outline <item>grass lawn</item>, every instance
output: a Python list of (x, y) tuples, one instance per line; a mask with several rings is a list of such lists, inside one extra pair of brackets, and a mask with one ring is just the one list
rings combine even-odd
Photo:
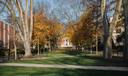
[(78, 70), (74, 69), (53, 69), (49, 68), (51, 69), (47, 68), (32, 68), (18, 67), (0, 67), (0, 76), (128, 76), (128, 73), (126, 72), (122, 72), (118, 71), (120, 72), (114, 71), (103, 71), (89, 70), (84, 70), (76, 69)]
[(52, 52), (47, 54), (43, 54), (41, 57), (45, 59), (41, 59), (27, 60), (22, 60), (12, 61), (9, 63), (28, 63), (43, 64), (65, 64), (80, 65), (97, 65), (101, 66), (99, 65), (108, 66), (127, 66), (127, 64), (120, 60), (105, 60), (100, 57), (88, 56), (86, 54), (78, 52), (70, 51), (67, 51), (63, 52)]

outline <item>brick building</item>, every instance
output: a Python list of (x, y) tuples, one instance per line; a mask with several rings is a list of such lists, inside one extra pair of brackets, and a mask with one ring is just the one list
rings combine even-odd
[(3, 47), (9, 49), (13, 48), (13, 43), (15, 36), (14, 38), (15, 34), (14, 30), (12, 26), (12, 25), (6, 22), (1, 20), (0, 23), (0, 47)]

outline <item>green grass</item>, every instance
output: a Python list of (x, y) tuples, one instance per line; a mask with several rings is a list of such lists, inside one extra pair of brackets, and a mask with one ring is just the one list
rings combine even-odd
[(80, 65), (97, 65), (101, 66), (99, 65), (108, 66), (127, 66), (123, 61), (119, 60), (105, 60), (100, 57), (95, 57), (87, 56), (86, 54), (79, 52), (67, 51), (65, 52), (53, 52), (46, 54), (45, 54), (41, 56), (45, 59), (30, 60), (22, 60), (12, 61), (9, 63), (28, 63), (43, 64), (65, 64)]
[(99, 70), (100, 71), (94, 70), (86, 70), (76, 69), (78, 70), (74, 69), (55, 69), (51, 68), (53, 69), (49, 68), (32, 68), (18, 67), (6, 67), (2, 66), (4, 67), (0, 67), (0, 76), (128, 76), (128, 73), (127, 72), (123, 72), (117, 71), (119, 72), (115, 71), (101, 71)]
[[(56, 51), (58, 52), (53, 52), (46, 54), (41, 55), (42, 59), (43, 57), (44, 59), (26, 60), (19, 60), (9, 62), (11, 63), (27, 63), (34, 64), (32, 63), (41, 64), (62, 64), (83, 65), (97, 65), (101, 66), (99, 65), (108, 66), (125, 66), (127, 65), (122, 62), (123, 61), (117, 60), (105, 60), (98, 56), (94, 57), (96, 56), (89, 56), (83, 53), (79, 52), (71, 51), (66, 51), (60, 52)], [(28, 67), (30, 68), (24, 67), (9, 67), (1, 66), (0, 69), (0, 76), (128, 76), (128, 73), (127, 72), (115, 71), (108, 71), (94, 70), (90, 70), (74, 69), (68, 69), (46, 68), (32, 68)]]

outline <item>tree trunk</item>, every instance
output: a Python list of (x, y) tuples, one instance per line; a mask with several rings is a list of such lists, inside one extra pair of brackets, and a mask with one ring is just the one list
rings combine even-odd
[(107, 43), (108, 41), (108, 51), (109, 49), (108, 54), (108, 58), (111, 59), (112, 57), (112, 37), (113, 31), (115, 28), (117, 24), (117, 23), (120, 19), (120, 17), (119, 17), (122, 11), (121, 7), (122, 9), (122, 0), (116, 0), (116, 6), (115, 11), (112, 22), (110, 23), (109, 30), (109, 37)]
[(93, 46), (91, 43), (90, 48), (90, 53), (93, 54), (93, 48), (92, 50)]
[(128, 8), (127, 10), (128, 6), (128, 0), (123, 0), (123, 9), (124, 21), (125, 35), (124, 45), (125, 49), (124, 47), (123, 57), (125, 61), (126, 60), (128, 59), (128, 14), (127, 16), (128, 12)]
[[(110, 21), (107, 19), (106, 9), (104, 9), (103, 14), (103, 18), (104, 32), (104, 45), (105, 43), (104, 57), (106, 59), (111, 59), (112, 57), (112, 39), (113, 29), (115, 29), (116, 24), (117, 26), (117, 22), (118, 22), (120, 17), (119, 17), (121, 13), (121, 10), (122, 0), (116, 0), (116, 6), (115, 11), (112, 22), (108, 22)], [(106, 6), (107, 5), (103, 6), (106, 7)], [(107, 0), (102, 0), (105, 1)]]
[(30, 43), (29, 40), (25, 40), (27, 41), (24, 41), (24, 45), (25, 53), (24, 57), (31, 57), (32, 56)]
[[(107, 47), (109, 46), (110, 47), (110, 42), (108, 41), (110, 38), (109, 37), (109, 25), (106, 12), (106, 0), (102, 0), (101, 7), (101, 11), (103, 22), (104, 27), (103, 25), (104, 29), (104, 37), (103, 35), (104, 39), (104, 47), (103, 56), (106, 60), (108, 57), (108, 51), (111, 49)], [(109, 45), (108, 44), (109, 42)], [(108, 39), (108, 38), (109, 38), (109, 39)]]
[[(104, 24), (104, 50), (103, 55), (105, 59), (111, 59), (112, 57), (112, 32), (113, 30), (111, 25), (110, 27), (108, 21), (105, 21)], [(106, 18), (105, 17), (105, 19), (106, 19)]]
[(96, 45), (95, 43), (96, 47), (96, 54), (98, 54), (98, 35), (96, 30)]
[(107, 21), (108, 25), (108, 31), (107, 29), (108, 33), (106, 43), (106, 47), (105, 45), (106, 50), (105, 48), (106, 54), (105, 59), (111, 59), (112, 57), (112, 50), (113, 52), (112, 45), (112, 39), (113, 29), (113, 25), (110, 25)]
[(15, 56), (15, 60), (17, 60), (17, 49), (15, 41), (14, 42), (14, 46)]
[[(20, 37), (23, 42), (24, 47), (25, 51), (25, 57), (28, 57), (32, 55), (31, 52), (31, 41), (33, 29), (33, 0), (27, 0), (23, 1), (19, 0), (7, 0), (6, 2), (6, 6), (8, 10), (8, 11), (11, 15), (12, 19), (9, 19), (14, 21), (11, 23), (15, 23), (12, 25), (14, 25), (14, 29), (17, 30)], [(30, 5), (30, 10), (29, 8)]]
[(108, 52), (109, 52), (111, 48), (110, 49), (111, 42), (108, 41), (110, 40), (109, 33), (109, 28), (108, 24), (109, 26), (108, 20), (106, 14), (106, 12), (104, 12), (103, 20), (104, 30), (104, 48), (103, 55), (105, 59), (108, 59)]
[(107, 40), (107, 45), (106, 49), (107, 47), (106, 52), (107, 50), (106, 56), (107, 54), (106, 59), (111, 59), (112, 57), (112, 49), (113, 51), (112, 46), (112, 35), (110, 35)]
[(40, 54), (40, 50), (39, 39), (38, 40), (38, 56)]

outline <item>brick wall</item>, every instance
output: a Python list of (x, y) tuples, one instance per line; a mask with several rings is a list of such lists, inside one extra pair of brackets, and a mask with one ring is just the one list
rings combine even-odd
[(15, 36), (13, 27), (9, 24), (2, 21), (0, 21), (0, 45), (1, 47), (5, 47), (9, 49), (13, 48), (13, 46), (14, 36)]

